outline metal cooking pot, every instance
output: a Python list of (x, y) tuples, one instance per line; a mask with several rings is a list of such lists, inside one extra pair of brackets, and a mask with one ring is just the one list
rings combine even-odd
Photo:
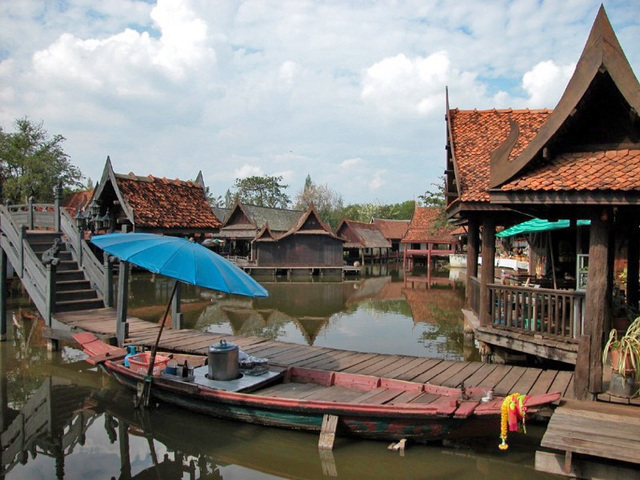
[(210, 345), (208, 352), (208, 379), (226, 381), (236, 379), (240, 377), (239, 370), (239, 361), (238, 363), (239, 350), (237, 345), (221, 340), (219, 344)]

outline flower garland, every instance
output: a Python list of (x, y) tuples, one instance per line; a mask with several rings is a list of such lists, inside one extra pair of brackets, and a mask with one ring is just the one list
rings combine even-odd
[[(499, 447), (502, 451), (508, 449), (508, 444), (506, 443), (508, 431), (517, 431), (521, 429), (526, 434), (525, 420), (527, 407), (524, 405), (529, 396), (516, 393), (506, 396), (501, 406), (501, 432), (500, 436), (501, 440)], [(521, 426), (517, 423), (521, 419)]]

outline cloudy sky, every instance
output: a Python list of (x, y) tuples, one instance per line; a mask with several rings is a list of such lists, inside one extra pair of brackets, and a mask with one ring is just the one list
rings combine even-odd
[[(292, 197), (301, 189), (306, 176), (339, 192), (347, 204), (370, 202), (394, 203), (414, 199), (437, 182), (445, 167), (445, 85), (449, 88), (451, 108), (553, 108), (572, 73), (602, 0), (440, 0), (404, 1), (293, 0), (231, 1), (223, 0), (0, 0), (0, 124), (6, 132), (14, 131), (14, 120), (24, 117), (43, 124), (48, 133), (65, 136), (64, 149), (87, 178), (98, 181), (108, 154), (117, 172), (192, 180), (200, 169), (213, 193), (222, 196), (237, 178), (253, 175), (282, 175)], [(605, 8), (634, 71), (640, 73), (640, 1), (604, 1)]]

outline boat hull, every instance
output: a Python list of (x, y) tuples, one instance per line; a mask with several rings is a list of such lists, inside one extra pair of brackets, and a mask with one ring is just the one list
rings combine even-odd
[[(340, 435), (379, 440), (396, 441), (404, 438), (419, 442), (438, 441), (453, 435), (470, 419), (443, 415), (405, 412), (375, 411), (365, 408), (344, 408), (338, 403), (334, 406), (325, 404), (315, 406), (313, 402), (287, 401), (271, 401), (267, 397), (261, 406), (260, 398), (250, 394), (234, 394), (221, 396), (201, 391), (188, 394), (173, 388), (160, 380), (155, 380), (151, 391), (152, 397), (167, 404), (202, 414), (225, 419), (273, 427), (316, 432), (321, 430), (324, 414), (338, 415), (338, 431)], [(142, 379), (122, 371), (106, 368), (117, 381), (133, 390), (137, 389)], [(484, 418), (480, 420), (492, 422), (496, 427), (491, 429), (486, 429), (487, 434), (495, 434), (498, 422), (496, 418)]]

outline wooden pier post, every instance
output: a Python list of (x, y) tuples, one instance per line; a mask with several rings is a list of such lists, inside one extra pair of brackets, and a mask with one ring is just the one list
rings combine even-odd
[(109, 308), (113, 306), (113, 272), (112, 265), (113, 257), (104, 251), (103, 259), (104, 275), (104, 284), (103, 286), (104, 298), (103, 298), (105, 307)]
[(477, 220), (473, 219), (470, 219), (468, 225), (467, 248), (466, 285), (465, 302), (468, 309), (471, 305), (471, 278), (477, 278), (478, 270), (479, 225)]
[[(590, 336), (589, 351), (577, 356), (589, 364), (586, 368), (588, 372), (588, 387), (579, 383), (583, 381), (583, 376), (577, 376), (575, 380), (575, 392), (588, 392), (592, 395), (602, 392), (602, 352), (605, 330), (610, 327), (612, 295), (613, 271), (612, 244), (612, 217), (613, 213), (610, 208), (599, 209), (591, 219), (589, 247), (589, 264), (587, 284), (585, 299), (585, 329), (584, 334)], [(586, 367), (576, 365), (576, 369)]]
[(116, 335), (118, 346), (122, 346), (128, 334), (127, 314), (128, 306), (128, 294), (129, 272), (129, 263), (121, 260), (119, 265), (118, 280), (118, 301), (116, 321)]
[(178, 281), (172, 300), (171, 309), (172, 328), (177, 330), (181, 328), (183, 315), (181, 312), (181, 285)]
[(480, 325), (485, 326), (490, 323), (489, 313), (490, 311), (490, 292), (487, 284), (494, 283), (495, 273), (495, 220), (486, 216), (483, 220), (482, 235), (482, 265), (480, 283)]

